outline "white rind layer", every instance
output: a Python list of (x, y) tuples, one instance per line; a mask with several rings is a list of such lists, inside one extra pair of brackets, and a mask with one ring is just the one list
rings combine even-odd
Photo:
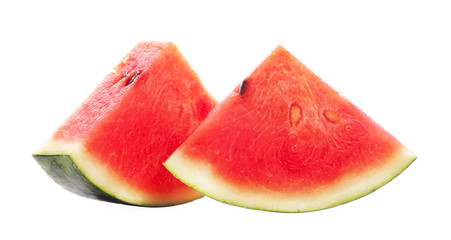
[(184, 183), (198, 191), (216, 200), (230, 204), (253, 209), (282, 212), (303, 212), (319, 210), (339, 205), (348, 202), (366, 195), (376, 190), (394, 178), (412, 163), (417, 158), (414, 154), (406, 148), (402, 148), (389, 159), (386, 164), (365, 173), (361, 173), (346, 177), (335, 183), (334, 185), (325, 187), (307, 195), (297, 194), (287, 194), (266, 190), (245, 189), (238, 186), (236, 187), (217, 177), (212, 167), (200, 161), (191, 158), (178, 149), (164, 164), (166, 168)]
[(184, 196), (177, 196), (177, 200), (169, 200), (165, 201), (160, 197), (156, 195), (151, 196), (147, 194), (126, 182), (125, 180), (111, 170), (108, 165), (96, 161), (87, 151), (81, 142), (69, 142), (51, 139), (50, 139), (37, 151), (33, 154), (38, 155), (66, 155), (70, 156), (74, 164), (87, 179), (94, 185), (109, 195), (124, 202), (136, 205), (149, 206), (166, 206), (175, 205), (188, 202), (204, 196), (194, 191), (192, 194), (187, 194)]

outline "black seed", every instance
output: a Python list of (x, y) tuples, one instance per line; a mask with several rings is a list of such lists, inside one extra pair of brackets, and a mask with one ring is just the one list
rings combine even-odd
[(239, 92), (240, 95), (243, 95), (246, 90), (248, 82), (247, 83), (247, 79), (245, 79), (245, 81), (244, 79), (240, 85)]
[(127, 85), (130, 85), (132, 82), (133, 84), (133, 82), (140, 74), (140, 73), (138, 70), (133, 77), (128, 81)]
[(126, 71), (123, 76), (123, 78), (126, 78), (128, 75), (129, 74), (128, 71)]

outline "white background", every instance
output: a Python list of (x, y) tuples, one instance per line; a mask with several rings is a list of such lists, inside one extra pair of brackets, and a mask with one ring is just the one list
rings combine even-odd
[[(1, 154), (0, 239), (129, 239), (324, 239), (328, 238), (341, 239), (450, 239), (450, 208), (451, 132), (451, 8), (445, 2), (433, 1), (335, 1), (288, 2), (284, 1), (208, 1), (162, 2), (141, 1), (41, 1), (1, 1), (0, 6), (0, 107), (1, 111), (0, 138)], [(372, 194), (342, 206), (310, 213), (288, 214), (250, 210), (220, 203), (206, 197), (184, 205), (162, 208), (146, 208), (120, 205), (83, 198), (66, 191), (54, 183), (30, 156), (135, 44), (142, 40), (174, 41), (214, 97), (221, 100), (236, 86), (280, 43), (324, 80), (353, 102), (418, 155), (418, 159), (396, 179)]]

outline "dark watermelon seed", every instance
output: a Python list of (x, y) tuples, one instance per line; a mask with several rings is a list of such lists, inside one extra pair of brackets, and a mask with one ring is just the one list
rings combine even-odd
[(129, 74), (128, 71), (126, 71), (123, 76), (123, 78), (126, 78), (128, 75)]
[(248, 83), (246, 78), (245, 81), (244, 79), (240, 85), (239, 92), (240, 95), (243, 95), (246, 90)]
[(133, 84), (133, 82), (140, 74), (140, 73), (138, 70), (133, 77), (128, 81), (127, 86), (131, 84), (132, 82)]

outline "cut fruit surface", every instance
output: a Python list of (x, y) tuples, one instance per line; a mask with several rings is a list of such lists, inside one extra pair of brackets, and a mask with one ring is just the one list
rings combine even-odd
[(54, 180), (73, 192), (90, 197), (149, 206), (162, 206), (178, 204), (193, 200), (202, 196), (172, 176), (162, 164), (203, 120), (214, 106), (216, 102), (203, 87), (197, 75), (190, 67), (175, 45), (169, 42), (141, 42), (127, 54), (115, 69), (115, 72), (108, 74), (86, 101), (59, 127), (46, 144), (32, 155)]
[(377, 189), (395, 177), (414, 161), (416, 156), (391, 135), (314, 74), (286, 50), (280, 46), (222, 102), (213, 110), (205, 120), (174, 153), (164, 164), (175, 176), (188, 185), (202, 193), (217, 200), (239, 206), (270, 211), (299, 212), (318, 210), (338, 205), (363, 196)]

